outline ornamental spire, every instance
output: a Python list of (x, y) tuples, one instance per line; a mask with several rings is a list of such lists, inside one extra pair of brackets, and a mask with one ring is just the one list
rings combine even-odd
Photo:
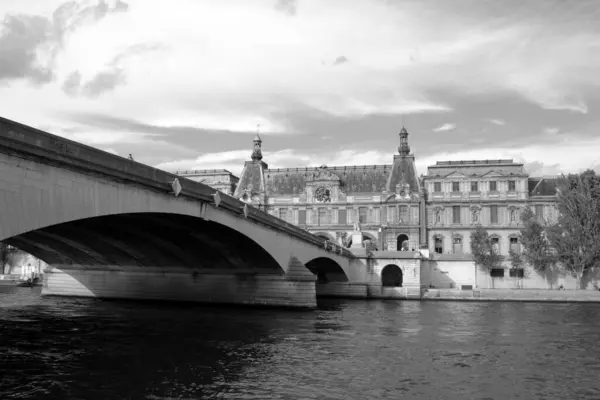
[(254, 161), (258, 161), (262, 160), (262, 156), (261, 147), (262, 141), (259, 135), (259, 130), (260, 124), (258, 124), (257, 127), (257, 132), (255, 137), (253, 141), (254, 144), (252, 153), (251, 158)]
[(398, 148), (398, 151), (401, 156), (408, 156), (410, 152), (410, 147), (408, 143), (408, 136), (409, 134), (405, 127), (403, 126), (399, 134), (400, 138), (400, 144)]

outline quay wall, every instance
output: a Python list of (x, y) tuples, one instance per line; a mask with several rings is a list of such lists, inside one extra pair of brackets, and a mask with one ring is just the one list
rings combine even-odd
[(315, 279), (288, 279), (283, 275), (240, 273), (231, 274), (199, 273), (194, 274), (189, 271), (123, 271), (72, 269), (63, 269), (55, 268), (45, 274), (42, 292), (43, 296), (47, 295), (117, 299), (179, 301), (221, 304), (288, 307), (299, 308), (316, 308)]
[(444, 301), (502, 301), (539, 302), (585, 302), (600, 303), (600, 291), (582, 290), (558, 290), (536, 289), (491, 289), (469, 290), (445, 289), (431, 289), (423, 288), (421, 300)]

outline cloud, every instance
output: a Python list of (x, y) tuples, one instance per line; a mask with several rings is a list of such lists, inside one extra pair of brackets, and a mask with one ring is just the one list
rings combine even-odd
[(543, 162), (539, 161), (534, 161), (530, 162), (524, 162), (524, 168), (530, 176), (538, 177), (547, 176), (560, 175), (562, 171), (559, 164), (554, 164), (548, 165)]
[(333, 64), (334, 65), (338, 65), (343, 64), (348, 62), (348, 59), (344, 56), (340, 56), (338, 57), (337, 57)]
[(129, 5), (121, 0), (117, 0), (112, 9), (104, 0), (100, 0), (96, 5), (90, 6), (74, 1), (65, 2), (54, 11), (51, 19), (43, 16), (22, 14), (17, 15), (7, 14), (0, 27), (0, 80), (26, 79), (38, 84), (51, 82), (54, 77), (54, 63), (57, 53), (61, 50), (68, 35), (74, 32), (82, 27), (101, 20), (111, 13), (119, 13), (127, 11)]
[(52, 29), (51, 22), (47, 19), (39, 16), (17, 15), (7, 15), (2, 22), (0, 28), (0, 81), (14, 79), (27, 79), (37, 83), (48, 83), (52, 78), (52, 71), (48, 68), (38, 63), (37, 56), (38, 47), (47, 41)]
[[(363, 164), (386, 164), (390, 162), (391, 155), (376, 151), (366, 151), (344, 150), (328, 154), (315, 154), (301, 152), (291, 149), (284, 149), (273, 152), (263, 151), (263, 161), (267, 162), (270, 168), (281, 168), (308, 167), (324, 165), (333, 166)], [(207, 153), (196, 158), (163, 163), (156, 165), (157, 168), (170, 171), (183, 170), (192, 170), (224, 168), (239, 176), (245, 161), (250, 160), (251, 150), (236, 150), (216, 153)]]
[(114, 68), (112, 69), (100, 72), (89, 81), (82, 85), (82, 93), (88, 97), (96, 97), (108, 91), (114, 90), (116, 87), (125, 83), (124, 71), (119, 68)]
[(560, 131), (560, 129), (556, 127), (546, 127), (548, 128), (544, 128), (543, 133), (549, 135), (555, 135), (559, 133)]
[[(22, 12), (5, 17), (5, 21), (18, 21), (25, 30), (5, 22), (0, 38), (0, 73), (4, 78), (0, 95), (3, 115), (35, 126), (46, 125), (79, 130), (76, 137), (128, 154), (135, 143), (149, 153), (146, 159), (157, 163), (196, 158), (196, 153), (216, 154), (252, 145), (247, 140), (259, 123), (269, 139), (268, 150), (295, 149), (289, 156), (299, 163), (312, 154), (325, 160), (341, 151), (387, 151), (405, 116), (410, 133), (411, 146), (420, 156), (431, 157), (441, 148), (452, 154), (462, 154), (464, 147), (489, 154), (490, 149), (531, 148), (545, 139), (550, 147), (562, 145), (563, 138), (580, 144), (600, 130), (599, 107), (600, 28), (585, 1), (572, 3), (536, 0), (510, 5), (470, 0), (457, 0), (461, 5), (437, 0), (395, 2), (362, 0), (316, 2), (231, 0), (226, 2), (179, 0), (177, 7), (166, 7), (158, 0), (68, 2), (58, 6), (56, 0), (40, 2), (0, 1), (0, 15), (10, 8)], [(551, 152), (527, 154), (527, 160), (568, 168), (573, 165)], [(450, 133), (431, 129), (446, 125), (461, 126)], [(560, 127), (561, 135), (544, 132), (549, 127)], [(156, 150), (161, 143), (169, 152)]]
[(284, 13), (290, 16), (295, 16), (297, 12), (298, 2), (298, 0), (277, 0), (275, 7), (276, 10)]
[(452, 123), (446, 123), (432, 130), (435, 132), (451, 131), (454, 130), (456, 127), (456, 125)]
[(125, 84), (126, 80), (122, 69), (114, 67), (100, 72), (89, 80), (85, 82), (82, 81), (82, 76), (79, 71), (75, 71), (68, 75), (63, 83), (62, 88), (65, 93), (71, 96), (77, 96), (81, 95), (92, 98), (113, 90), (119, 86)]

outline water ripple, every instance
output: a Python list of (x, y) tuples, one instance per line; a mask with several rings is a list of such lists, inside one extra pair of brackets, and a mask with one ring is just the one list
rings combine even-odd
[(39, 298), (39, 291), (28, 288), (0, 288), (0, 399), (265, 399), (525, 399), (599, 399), (600, 351), (600, 325), (596, 306), (580, 304), (398, 302), (394, 301), (323, 301), (316, 312), (232, 309), (191, 305), (101, 301), (89, 299)]

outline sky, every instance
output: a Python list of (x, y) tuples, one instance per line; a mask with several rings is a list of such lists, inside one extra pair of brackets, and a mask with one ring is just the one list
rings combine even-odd
[(258, 129), (263, 141), (263, 160), (272, 168), (299, 167), (320, 165), (391, 164), (398, 145), (398, 133), (404, 124), (410, 134), (409, 140), (420, 174), (437, 161), (510, 158), (523, 163), (530, 175), (543, 176), (600, 168), (600, 0), (201, 0), (99, 0), (81, 1), (46, 0), (0, 0), (0, 116), (4, 117), (126, 157), (131, 153), (135, 160), (167, 170), (225, 168), (238, 175), (252, 151), (252, 141)]

